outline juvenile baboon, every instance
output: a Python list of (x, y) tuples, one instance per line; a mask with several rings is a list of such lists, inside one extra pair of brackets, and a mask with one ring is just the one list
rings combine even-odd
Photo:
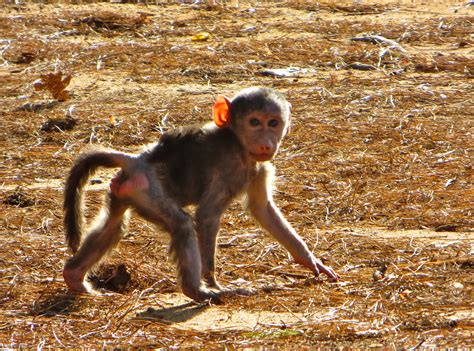
[[(220, 287), (214, 276), (216, 240), (221, 216), (233, 199), (241, 195), (245, 196), (247, 208), (260, 225), (290, 252), (296, 261), (308, 268), (316, 275), (323, 273), (335, 280), (338, 275), (313, 255), (301, 238), (286, 220), (274, 203), (272, 197), (274, 169), (270, 161), (276, 153), (282, 139), (288, 133), (291, 106), (281, 94), (272, 89), (255, 87), (242, 90), (231, 100), (223, 96), (218, 97), (213, 110), (214, 123), (198, 127), (185, 127), (163, 134), (157, 143), (139, 155), (127, 154), (111, 150), (97, 150), (81, 155), (72, 168), (66, 183), (64, 204), (66, 239), (75, 256), (66, 262), (63, 274), (66, 283), (71, 290), (78, 292), (93, 292), (86, 280), (88, 272), (120, 241), (126, 229), (128, 209), (132, 209), (145, 219), (164, 228), (171, 236), (170, 250), (177, 264), (178, 275), (183, 293), (194, 300), (216, 299), (228, 291)], [(83, 189), (90, 176), (100, 167), (121, 168), (118, 174), (112, 179), (106, 205), (101, 218), (81, 243), (83, 229), (82, 198)], [(194, 217), (182, 209), (186, 205), (196, 205)]]

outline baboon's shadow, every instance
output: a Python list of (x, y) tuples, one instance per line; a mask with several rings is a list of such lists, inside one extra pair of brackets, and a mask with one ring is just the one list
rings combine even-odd
[[(40, 316), (53, 317), (59, 315), (67, 315), (80, 310), (85, 303), (90, 303), (87, 299), (81, 298), (81, 295), (69, 292), (64, 293), (57, 293), (53, 295), (45, 296), (36, 302), (28, 311), (28, 315), (35, 316)], [(171, 324), (186, 321), (205, 311), (209, 304), (205, 303), (198, 304), (194, 302), (189, 302), (169, 307), (157, 309), (151, 307), (144, 311), (137, 313), (135, 319), (142, 320), (155, 321), (167, 324)]]

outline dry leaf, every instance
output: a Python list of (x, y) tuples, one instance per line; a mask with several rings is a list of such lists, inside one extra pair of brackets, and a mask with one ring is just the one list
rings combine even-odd
[(40, 76), (40, 79), (36, 80), (33, 84), (36, 91), (46, 90), (50, 92), (55, 99), (59, 101), (64, 101), (69, 98), (69, 94), (65, 89), (70, 82), (72, 77), (71, 75), (67, 75), (63, 76), (62, 72), (58, 72), (56, 73), (50, 73)]

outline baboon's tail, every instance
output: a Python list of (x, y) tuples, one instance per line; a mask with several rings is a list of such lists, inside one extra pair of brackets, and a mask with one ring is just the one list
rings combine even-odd
[(81, 240), (84, 225), (83, 210), (83, 201), (82, 197), (83, 189), (89, 178), (96, 172), (99, 167), (130, 169), (136, 159), (135, 155), (130, 155), (114, 151), (94, 151), (82, 154), (74, 164), (69, 173), (66, 183), (65, 188), (63, 210), (64, 208), (64, 224), (66, 236), (66, 241), (68, 245), (74, 253), (78, 250)]

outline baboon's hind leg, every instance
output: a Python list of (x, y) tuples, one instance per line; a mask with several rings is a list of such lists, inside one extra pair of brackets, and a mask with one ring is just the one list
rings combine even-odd
[(92, 288), (86, 280), (87, 274), (93, 266), (97, 264), (104, 257), (116, 246), (124, 234), (126, 230), (128, 222), (128, 216), (127, 212), (128, 206), (111, 194), (108, 201), (107, 207), (102, 210), (102, 213), (86, 237), (79, 249), (72, 258), (67, 261), (64, 268), (63, 273), (64, 280), (71, 291), (82, 293), (93, 292)]

